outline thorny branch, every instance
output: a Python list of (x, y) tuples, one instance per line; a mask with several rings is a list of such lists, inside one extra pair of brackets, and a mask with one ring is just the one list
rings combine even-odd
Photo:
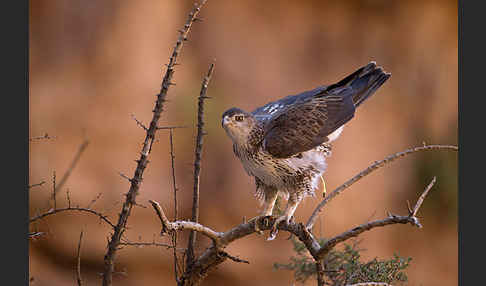
[(104, 260), (105, 267), (103, 275), (103, 285), (107, 286), (112, 284), (112, 277), (114, 270), (114, 261), (120, 240), (125, 229), (127, 221), (139, 190), (143, 173), (148, 163), (148, 156), (151, 150), (158, 124), (170, 85), (173, 85), (172, 80), (177, 59), (191, 27), (201, 8), (207, 0), (203, 0), (200, 4), (196, 4), (189, 14), (185, 25), (179, 32), (179, 36), (169, 61), (166, 72), (163, 79), (160, 92), (157, 97), (153, 111), (153, 116), (147, 131), (142, 150), (133, 177), (130, 182), (130, 187), (120, 213), (118, 222), (110, 239), (108, 245), (108, 249), (105, 255)]
[[(175, 158), (173, 140), (173, 129), (169, 129), (170, 148), (171, 164), (172, 177), (174, 197), (174, 220), (178, 220), (178, 212), (177, 191), (178, 191), (176, 182), (175, 167)], [(180, 271), (179, 267), (179, 263), (176, 249), (177, 245), (177, 234), (175, 231), (172, 235), (173, 256), (174, 260), (174, 275), (176, 282), (178, 282), (179, 272)]]
[(426, 150), (430, 150), (443, 149), (457, 151), (459, 147), (448, 145), (425, 145), (421, 146), (405, 150), (405, 151), (393, 154), (380, 161), (376, 161), (376, 162), (359, 173), (355, 176), (344, 183), (333, 191), (324, 199), (319, 204), (315, 209), (306, 224), (307, 229), (312, 229), (313, 226), (317, 219), (318, 215), (326, 204), (336, 196), (356, 182), (368, 175), (372, 172), (397, 159), (413, 153)]
[[(212, 76), (214, 68), (214, 62), (210, 66), (207, 74), (203, 80), (198, 101), (197, 132), (195, 152), (194, 173), (193, 201), (192, 210), (192, 222), (199, 222), (199, 182), (201, 166), (201, 157), (203, 140), (203, 136), (206, 135), (205, 131), (203, 130), (204, 126), (204, 100), (208, 98), (206, 94), (209, 82)], [(186, 260), (186, 265), (192, 264), (194, 257), (194, 251), (196, 240), (196, 232), (192, 230), (189, 237)]]
[[(157, 202), (150, 201), (160, 220), (162, 225), (162, 233), (170, 233), (179, 230), (187, 230), (199, 232), (211, 239), (213, 243), (211, 247), (207, 248), (199, 257), (195, 258), (193, 263), (189, 265), (179, 280), (178, 285), (198, 285), (210, 269), (223, 262), (229, 257), (222, 254), (224, 248), (232, 242), (255, 232), (255, 224), (258, 224), (259, 230), (269, 230), (276, 218), (270, 216), (243, 223), (225, 232), (217, 232), (210, 228), (195, 222), (179, 221), (170, 222)], [(324, 257), (338, 244), (369, 230), (378, 227), (395, 224), (409, 224), (418, 227), (422, 227), (416, 215), (426, 196), (436, 181), (435, 176), (417, 201), (413, 209), (409, 208), (409, 214), (406, 216), (401, 216), (390, 214), (387, 218), (366, 223), (338, 235), (328, 240), (325, 244), (321, 246), (310, 231), (312, 229), (301, 223), (292, 222), (288, 224), (284, 222), (278, 225), (278, 229), (287, 231), (294, 235), (304, 244), (316, 263), (316, 268), (318, 276), (318, 285), (324, 285), (324, 278), (323, 274), (325, 270), (321, 262)], [(333, 197), (356, 181), (367, 175), (376, 169), (391, 161), (408, 154), (423, 150), (440, 149), (458, 150), (457, 146), (437, 145), (430, 145), (410, 149), (393, 155), (375, 163), (354, 177), (342, 186), (331, 193)]]

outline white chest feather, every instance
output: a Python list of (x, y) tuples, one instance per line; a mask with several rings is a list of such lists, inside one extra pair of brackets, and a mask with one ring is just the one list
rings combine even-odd
[(261, 150), (251, 155), (237, 147), (240, 159), (243, 165), (245, 170), (249, 175), (254, 176), (261, 180), (264, 184), (274, 186), (280, 190), (285, 191), (294, 187), (289, 181), (292, 182), (292, 177), (299, 176), (303, 173), (309, 173), (309, 183), (313, 189), (317, 187), (319, 177), (326, 170), (325, 153), (322, 146), (316, 148), (302, 153), (301, 156), (282, 159), (274, 158), (268, 153)]

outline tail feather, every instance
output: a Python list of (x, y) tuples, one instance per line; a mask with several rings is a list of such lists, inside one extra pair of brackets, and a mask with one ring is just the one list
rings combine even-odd
[(347, 88), (351, 87), (353, 90), (352, 94), (353, 100), (355, 107), (359, 106), (363, 102), (371, 96), (391, 75), (391, 74), (384, 71), (381, 67), (377, 67), (376, 62), (372, 61), (371, 62), (357, 70), (340, 81), (339, 82), (329, 86), (326, 90), (342, 90), (342, 88)]
[(375, 67), (375, 68), (365, 73), (363, 73), (351, 83), (351, 87), (357, 92), (353, 96), (353, 101), (356, 107), (357, 107), (363, 102), (367, 99), (389, 78), (390, 78), (391, 74), (383, 71), (382, 67)]

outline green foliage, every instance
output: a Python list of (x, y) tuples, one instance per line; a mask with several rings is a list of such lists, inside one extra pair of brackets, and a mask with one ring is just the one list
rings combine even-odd
[[(407, 277), (404, 271), (409, 265), (411, 258), (402, 258), (395, 254), (394, 257), (388, 260), (380, 260), (376, 259), (366, 262), (360, 262), (360, 249), (357, 248), (357, 242), (352, 245), (345, 244), (344, 250), (333, 250), (324, 258), (325, 274), (326, 281), (329, 285), (338, 286), (366, 282), (384, 282), (389, 284), (393, 282), (407, 282)], [(273, 268), (281, 270), (289, 270), (294, 271), (295, 280), (303, 283), (311, 277), (316, 275), (315, 261), (308, 254), (305, 245), (300, 242), (296, 239), (292, 238), (293, 245), (296, 256), (290, 257), (290, 262), (286, 264), (275, 263)], [(320, 238), (318, 242), (322, 245), (325, 243), (325, 239)]]

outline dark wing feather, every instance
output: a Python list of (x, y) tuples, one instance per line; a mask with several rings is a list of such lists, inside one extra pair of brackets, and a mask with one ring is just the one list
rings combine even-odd
[(269, 118), (265, 125), (263, 146), (273, 157), (284, 158), (312, 149), (328, 140), (327, 136), (353, 118), (355, 112), (355, 108), (370, 96), (389, 78), (390, 74), (386, 73), (373, 62), (359, 69), (339, 82), (322, 89), (316, 93), (310, 93), (306, 96), (297, 95), (295, 100), (283, 109)]
[(290, 95), (281, 99), (276, 101), (270, 102), (258, 108), (251, 112), (254, 117), (258, 120), (265, 123), (277, 116), (281, 113), (285, 112), (288, 108), (296, 104), (302, 103), (315, 96), (322, 93), (328, 87), (324, 86), (319, 87), (296, 95)]

